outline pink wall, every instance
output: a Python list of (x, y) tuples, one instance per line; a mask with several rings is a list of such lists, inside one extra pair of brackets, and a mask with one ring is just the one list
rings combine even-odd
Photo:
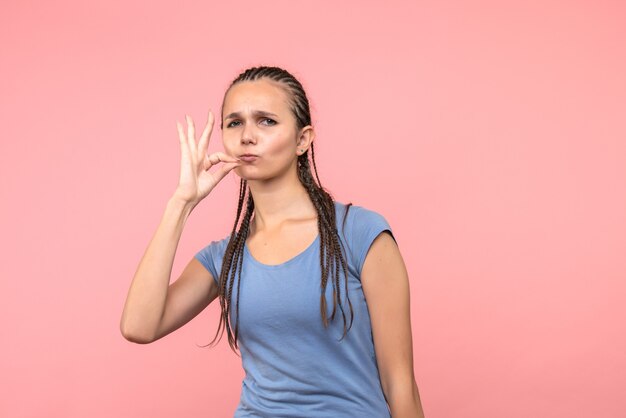
[[(152, 345), (135, 345), (122, 338), (118, 326), (128, 285), (178, 180), (179, 148), (176, 125), (188, 113), (203, 126), (208, 108), (218, 110), (226, 86), (242, 69), (255, 64), (277, 64), (291, 70), (307, 88), (317, 129), (316, 155), (322, 181), (338, 200), (366, 206), (385, 214), (395, 231), (411, 277), (415, 372), (427, 418), (626, 417), (625, 329), (626, 229), (626, 7), (619, 1), (431, 2), (297, 2), (287, 0), (263, 2), (80, 2), (4, 2), (0, 7), (1, 237), (2, 253), (1, 274), (0, 417), (232, 417), (244, 372), (224, 338), (216, 349), (197, 348), (214, 337), (219, 304), (214, 304), (183, 328)], [(179, 247), (173, 273), (174, 279), (197, 250), (231, 229), (238, 184), (233, 173), (191, 215)], [(221, 150), (221, 138), (216, 130), (210, 150)]]

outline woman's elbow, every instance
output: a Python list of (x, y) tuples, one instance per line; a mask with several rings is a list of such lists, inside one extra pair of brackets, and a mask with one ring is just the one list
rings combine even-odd
[(135, 330), (129, 329), (124, 322), (120, 322), (120, 331), (122, 335), (127, 341), (132, 342), (138, 344), (148, 344), (154, 342), (155, 338), (151, 335), (144, 332), (139, 332)]

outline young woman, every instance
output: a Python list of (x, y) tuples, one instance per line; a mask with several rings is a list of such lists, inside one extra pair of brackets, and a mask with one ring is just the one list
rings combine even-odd
[[(235, 417), (299, 417), (418, 418), (424, 416), (413, 371), (408, 274), (390, 227), (383, 216), (364, 207), (336, 202), (320, 183), (314, 159), (314, 134), (307, 97), (301, 85), (289, 72), (277, 67), (253, 67), (238, 75), (224, 96), (220, 124), (225, 152), (206, 153), (215, 118), (212, 113), (197, 143), (193, 121), (187, 115), (187, 132), (177, 123), (181, 149), (181, 180), (166, 207), (163, 218), (138, 267), (129, 290), (120, 325), (124, 338), (142, 344), (154, 342), (184, 325), (219, 297), (222, 315), (214, 341), (226, 330), (231, 349), (240, 349), (245, 376)], [(241, 178), (238, 209), (232, 232), (198, 251), (175, 282), (169, 285), (176, 249), (185, 223), (191, 212), (232, 169)], [(314, 180), (309, 163), (309, 154), (315, 170)]]

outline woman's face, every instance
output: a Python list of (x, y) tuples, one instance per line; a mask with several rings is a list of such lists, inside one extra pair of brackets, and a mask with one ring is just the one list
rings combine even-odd
[[(282, 175), (292, 167), (296, 167), (298, 145), (295, 119), (289, 107), (286, 94), (282, 89), (272, 82), (264, 79), (241, 82), (231, 87), (224, 100), (223, 115), (223, 128), (222, 135), (225, 152), (230, 155), (244, 160), (242, 165), (234, 169), (237, 175), (248, 180), (267, 179)], [(250, 154), (256, 157), (246, 158), (244, 154)]]

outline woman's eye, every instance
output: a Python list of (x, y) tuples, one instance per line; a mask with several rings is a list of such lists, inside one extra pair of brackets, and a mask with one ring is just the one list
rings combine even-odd
[[(269, 122), (264, 124), (271, 126), (275, 125), (276, 123), (273, 119), (267, 118), (266, 118), (262, 120), (264, 122)], [(239, 123), (241, 122), (237, 121), (233, 121), (227, 124), (227, 128), (233, 127), (236, 126), (232, 124)]]

